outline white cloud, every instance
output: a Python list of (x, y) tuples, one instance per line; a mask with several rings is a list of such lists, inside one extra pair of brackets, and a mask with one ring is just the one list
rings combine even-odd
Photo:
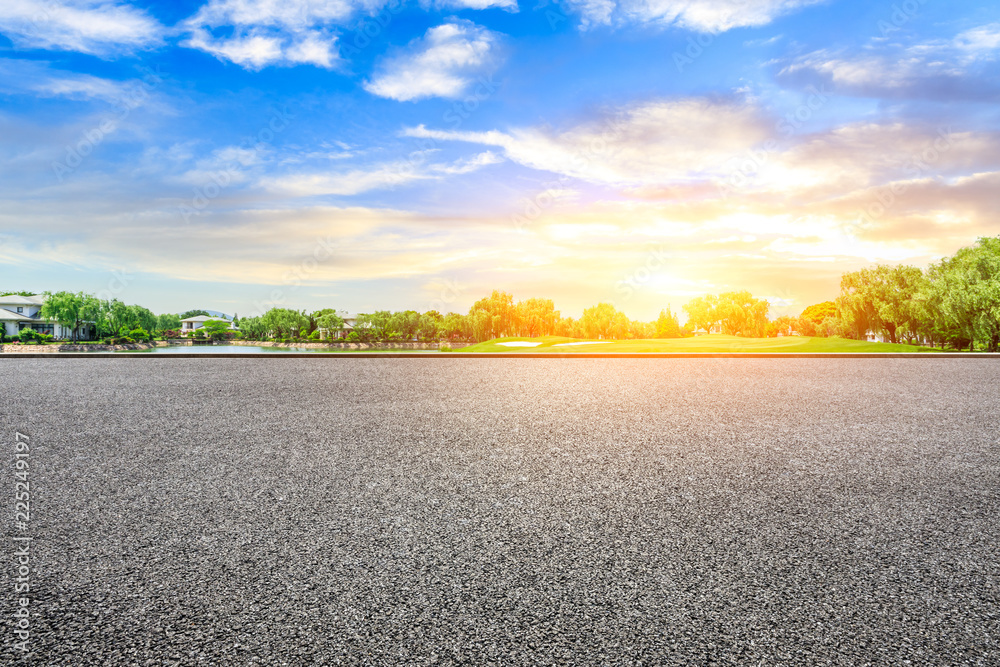
[(478, 75), (489, 73), (498, 65), (499, 35), (467, 21), (457, 20), (429, 29), (423, 38), (414, 41), (402, 52), (381, 63), (372, 79), (364, 84), (365, 89), (375, 95), (401, 101), (408, 101), (437, 96), (452, 98), (461, 96)]
[(470, 173), (483, 167), (502, 162), (502, 158), (487, 150), (468, 159), (460, 159), (450, 163), (424, 163), (428, 152), (411, 154), (410, 159), (374, 165), (369, 167), (331, 173), (326, 171), (265, 178), (260, 184), (266, 190), (286, 196), (303, 197), (331, 195), (348, 196), (370, 191), (390, 188), (424, 180), (435, 180), (451, 176)]
[(272, 63), (279, 62), (283, 59), (282, 42), (280, 38), (257, 35), (239, 36), (226, 39), (213, 39), (206, 30), (196, 30), (185, 44), (185, 46), (205, 51), (223, 60), (227, 60), (244, 67), (251, 69), (259, 69)]
[(50, 69), (47, 62), (32, 61), (16, 59), (0, 59), (0, 85), (8, 91), (27, 92), (44, 97), (64, 97), (76, 100), (85, 100), (98, 99), (115, 102), (124, 99), (136, 82), (124, 82), (105, 79), (85, 74)]
[(266, 189), (286, 196), (303, 197), (330, 195), (350, 196), (373, 190), (386, 189), (430, 177), (416, 165), (405, 160), (376, 166), (370, 169), (358, 169), (337, 173), (327, 173), (297, 174), (266, 179), (260, 184)]
[(483, 167), (504, 162), (503, 158), (490, 151), (486, 151), (470, 158), (457, 161), (453, 164), (441, 165), (432, 165), (431, 169), (436, 172), (451, 175), (457, 175), (469, 173), (476, 171)]
[(965, 53), (966, 58), (977, 59), (995, 59), (1000, 52), (1000, 24), (996, 23), (971, 29), (957, 35), (951, 44), (957, 49)]
[(938, 97), (944, 89), (952, 96), (972, 97), (995, 96), (996, 86), (989, 75), (982, 86), (973, 81), (977, 74), (976, 66), (996, 59), (1000, 54), (1000, 24), (991, 24), (965, 31), (950, 39), (938, 39), (904, 45), (898, 43), (871, 45), (862, 53), (852, 53), (823, 49), (806, 54), (787, 64), (779, 72), (780, 76), (816, 75), (827, 79), (841, 90), (864, 94), (910, 94), (918, 96)]
[(741, 27), (761, 26), (769, 23), (779, 16), (809, 5), (816, 4), (825, 0), (623, 0), (619, 2), (612, 0), (569, 0), (569, 6), (581, 14), (584, 27), (603, 24), (627, 24), (631, 23), (669, 25), (675, 25), (693, 30), (715, 33)]
[[(329, 69), (338, 65), (337, 38), (329, 33), (329, 29), (347, 20), (358, 10), (373, 9), (382, 2), (362, 0), (358, 2), (347, 0), (291, 0), (280, 2), (273, 0), (211, 0), (184, 23), (191, 35), (184, 45), (205, 51), (223, 60), (227, 60), (249, 69), (258, 69), (271, 65), (310, 64)], [(232, 33), (223, 37), (212, 35), (212, 29), (232, 27)]]
[(442, 7), (457, 9), (468, 9), (483, 10), (491, 8), (499, 8), (514, 12), (518, 12), (518, 5), (517, 0), (440, 0), (437, 4)]
[(59, 2), (43, 0), (3, 0), (0, 4), (0, 32), (9, 37), (17, 47), (75, 51), (105, 56), (158, 44), (164, 28), (145, 12), (126, 3), (113, 0), (63, 0)]
[(501, 147), (506, 158), (525, 166), (595, 182), (611, 184), (653, 184), (704, 177), (725, 162), (768, 137), (769, 126), (754, 107), (732, 102), (720, 102), (701, 99), (688, 99), (676, 101), (655, 101), (633, 107), (596, 122), (585, 123), (562, 131), (555, 131), (545, 128), (525, 128), (508, 131), (471, 132), (439, 131), (421, 126), (404, 131), (409, 136), (476, 143)]

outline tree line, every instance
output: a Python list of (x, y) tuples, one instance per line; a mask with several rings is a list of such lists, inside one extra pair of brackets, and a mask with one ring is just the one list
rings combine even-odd
[[(873, 333), (892, 343), (905, 342), (960, 349), (980, 347), (996, 352), (1000, 346), (1000, 238), (980, 238), (977, 243), (924, 269), (903, 265), (879, 265), (843, 274), (838, 298), (809, 306), (798, 316), (769, 317), (770, 303), (743, 290), (696, 297), (682, 306), (688, 321), (683, 325), (668, 305), (653, 321), (633, 320), (607, 302), (586, 308), (579, 318), (563, 317), (550, 299), (532, 298), (516, 301), (510, 293), (497, 290), (473, 303), (467, 314), (413, 311), (380, 311), (359, 314), (351, 327), (345, 326), (345, 312), (329, 308), (313, 311), (273, 308), (258, 316), (239, 318), (222, 322), (207, 322), (200, 336), (289, 341), (314, 340), (346, 332), (346, 340), (356, 342), (465, 340), (478, 342), (503, 337), (558, 336), (585, 339), (664, 339), (719, 332), (744, 338), (794, 335), (864, 339)], [(114, 340), (144, 340), (152, 336), (177, 337), (182, 319), (208, 313), (204, 311), (157, 315), (145, 307), (125, 304), (116, 299), (102, 300), (81, 292), (47, 292), (41, 316), (74, 331), (74, 335), (88, 324), (99, 338)]]

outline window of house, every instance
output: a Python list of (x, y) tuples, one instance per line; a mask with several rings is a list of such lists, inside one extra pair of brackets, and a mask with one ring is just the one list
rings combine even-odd
[(17, 307), (17, 313), (23, 313), (23, 307)]

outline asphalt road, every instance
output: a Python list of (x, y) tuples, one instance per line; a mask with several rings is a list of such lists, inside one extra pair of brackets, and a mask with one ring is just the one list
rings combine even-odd
[[(412, 664), (541, 665), (782, 664), (1000, 664), (1000, 361), (960, 359), (839, 360), (805, 359), (512, 360), (286, 359), (270, 356), (257, 359), (0, 359), (0, 499), (4, 510), (0, 610), (3, 664)], [(17, 548), (31, 536), (28, 656), (15, 647)], [(22, 531), (15, 522), (15, 430), (28, 435), (31, 514)]]

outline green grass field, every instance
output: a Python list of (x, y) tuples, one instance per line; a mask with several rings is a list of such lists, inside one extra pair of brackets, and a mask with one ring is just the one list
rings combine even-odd
[[(563, 343), (579, 343), (586, 342), (579, 339), (550, 336), (534, 338), (519, 338), (515, 337), (495, 339), (460, 349), (461, 352), (552, 353), (726, 353), (781, 352), (825, 353), (832, 352), (870, 353), (887, 352), (941, 352), (924, 347), (901, 344), (875, 343), (837, 338), (814, 338), (797, 336), (774, 338), (745, 338), (720, 334), (678, 339), (656, 339), (609, 341), (589, 341), (585, 344), (575, 345), (559, 345)], [(531, 347), (509, 346), (500, 343), (520, 342), (540, 343)]]

